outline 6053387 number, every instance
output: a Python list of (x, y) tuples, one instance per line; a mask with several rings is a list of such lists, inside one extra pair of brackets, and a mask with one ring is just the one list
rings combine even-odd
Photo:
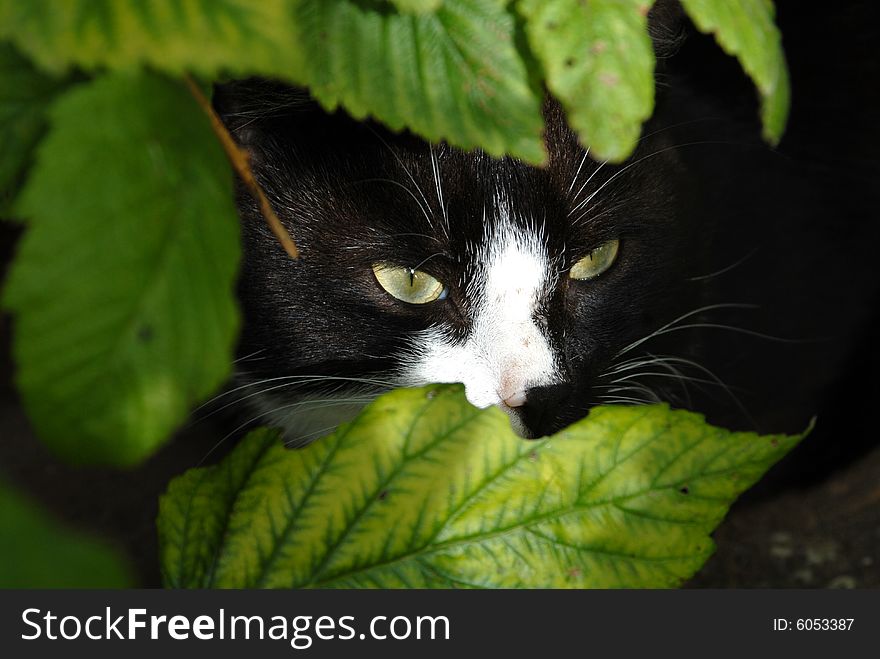
[(775, 618), (773, 621), (773, 627), (774, 631), (785, 631), (789, 630), (808, 631), (849, 631), (852, 627), (854, 622), (854, 618), (809, 618), (792, 620), (784, 618)]

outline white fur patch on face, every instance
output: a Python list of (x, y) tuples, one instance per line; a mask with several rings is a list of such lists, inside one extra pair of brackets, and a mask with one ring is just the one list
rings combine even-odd
[[(465, 342), (455, 342), (442, 327), (434, 327), (422, 333), (412, 347), (413, 360), (401, 376), (406, 385), (459, 382), (464, 383), (467, 399), (478, 408), (497, 404), (508, 413), (525, 403), (527, 389), (551, 384), (559, 380), (557, 363), (547, 337), (535, 320), (535, 312), (542, 299), (549, 294), (556, 282), (539, 227), (530, 230), (512, 225), (502, 204), (501, 220), (490, 235), (486, 236), (477, 258), (477, 276), (466, 283), (466, 296), (477, 303), (471, 330)], [(521, 430), (517, 416), (511, 415), (515, 429)]]

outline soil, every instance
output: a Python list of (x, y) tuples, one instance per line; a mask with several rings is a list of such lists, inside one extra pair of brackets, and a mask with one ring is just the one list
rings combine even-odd
[(695, 587), (880, 588), (880, 447), (851, 465), (832, 474), (825, 480), (810, 487), (793, 489), (759, 501), (743, 502), (733, 508), (714, 536), (718, 550), (689, 585)]

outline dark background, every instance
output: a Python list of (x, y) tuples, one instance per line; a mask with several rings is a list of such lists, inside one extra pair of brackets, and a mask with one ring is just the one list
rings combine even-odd
[[(691, 584), (700, 587), (880, 587), (880, 442), (874, 413), (880, 392), (880, 350), (877, 345), (878, 298), (877, 229), (880, 225), (880, 161), (877, 157), (880, 82), (878, 10), (869, 2), (815, 3), (781, 0), (776, 4), (792, 75), (793, 103), (787, 134), (772, 158), (782, 159), (787, 188), (759, 170), (747, 187), (733, 174), (729, 197), (718, 197), (725, 208), (774, 203), (771, 214), (780, 218), (773, 226), (758, 228), (775, 237), (776, 249), (763, 249), (749, 265), (753, 274), (777, 261), (804, 266), (787, 268), (791, 280), (738, 280), (737, 284), (767, 294), (766, 313), (784, 316), (803, 336), (829, 335), (834, 342), (814, 352), (763, 346), (732, 339), (724, 350), (749, 357), (750, 366), (766, 364), (765, 391), (753, 394), (754, 403), (781, 410), (775, 430), (799, 431), (811, 414), (819, 417), (816, 431), (760, 485), (739, 502), (715, 535), (719, 550)], [(110, 539), (130, 556), (142, 586), (159, 586), (155, 525), (157, 500), (170, 478), (198, 464), (225, 432), (215, 419), (192, 423), (140, 468), (126, 471), (70, 467), (53, 459), (33, 435), (12, 383), (14, 367), (9, 354), (11, 319), (0, 315), (0, 472), (68, 523)], [(755, 93), (735, 62), (724, 56), (710, 38), (691, 34), (667, 65), (669, 80), (687, 80), (697, 97), (717, 106), (704, 108), (689, 98), (681, 99), (700, 119), (723, 109), (757, 135)], [(748, 169), (749, 158), (738, 161), (719, 149), (717, 156), (693, 155), (698, 167), (725, 177), (732, 164)], [(20, 231), (16, 225), (0, 222), (0, 274), (11, 259)], [(812, 224), (800, 217), (818, 197), (834, 202), (826, 224)], [(726, 229), (733, 238), (747, 226), (729, 222)], [(803, 318), (784, 309), (788, 304), (811, 313)], [(830, 268), (828, 276), (816, 276), (819, 267)], [(828, 248), (815, 251), (817, 240)]]

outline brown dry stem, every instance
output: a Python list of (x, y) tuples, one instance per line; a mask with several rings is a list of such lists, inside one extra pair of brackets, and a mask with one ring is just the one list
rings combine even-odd
[(287, 253), (293, 259), (299, 259), (299, 251), (294, 241), (277, 216), (264, 192), (258, 183), (249, 164), (250, 154), (236, 143), (206, 97), (191, 76), (185, 74), (184, 79), (190, 92), (200, 106), (208, 116), (213, 130), (220, 142), (232, 166), (247, 188), (259, 205), (262, 214), (271, 230)]

